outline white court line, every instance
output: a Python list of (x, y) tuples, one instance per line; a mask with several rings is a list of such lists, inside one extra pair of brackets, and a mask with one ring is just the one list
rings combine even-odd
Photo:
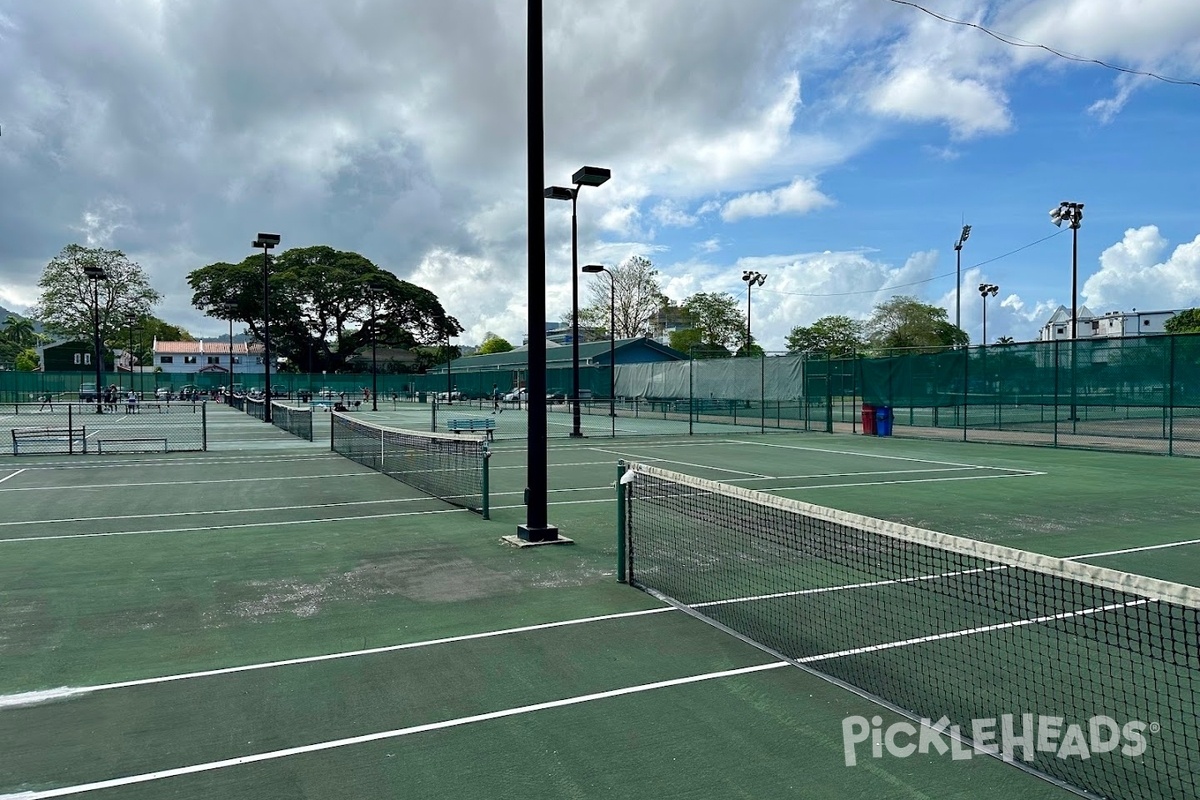
[(1170, 548), (1189, 545), (1200, 544), (1200, 539), (1191, 539), (1177, 542), (1173, 542), (1107, 551), (1097, 552), (1081, 555), (1063, 557), (1069, 560), (1073, 560), (1087, 558), (1096, 558)]
[[(258, 482), (271, 482), (289, 480), (306, 480), (351, 477), (360, 477), (382, 474), (375, 472), (358, 472), (354, 473), (326, 474), (317, 474), (305, 476), (291, 476), (219, 479), (205, 480), (175, 481), (98, 484), (89, 484), (83, 487), (75, 488), (90, 489), (136, 487), (190, 485), (234, 483), (246, 484)], [(0, 492), (33, 491), (61, 491), (65, 488), (61, 486), (36, 486), (22, 488), (0, 489)]]
[(665, 688), (754, 673), (789, 666), (787, 661), (773, 661), (763, 664), (683, 677), (572, 697), (421, 725), (305, 745), (222, 760), (67, 787), (0, 796), (0, 800), (39, 800), (155, 781), (167, 778), (274, 760), (287, 757), (450, 728), (600, 700), (647, 692)]
[(343, 456), (325, 453), (320, 455), (306, 456), (288, 455), (275, 457), (265, 456), (230, 456), (217, 458), (167, 459), (133, 459), (111, 460), (105, 459), (105, 463), (83, 465), (64, 462), (49, 464), (43, 463), (26, 468), (33, 471), (60, 471), (71, 470), (124, 469), (131, 466), (160, 468), (166, 466), (191, 467), (195, 466), (204, 467), (215, 465), (269, 464), (326, 460), (342, 460)]
[(230, 509), (213, 509), (173, 512), (159, 512), (146, 514), (112, 515), (87, 517), (10, 521), (0, 522), (0, 527), (108, 521), (153, 518), (219, 515), (223, 514), (258, 513), (266, 513), (368, 505), (418, 502), (431, 499), (429, 496), (406, 498), (393, 498), (376, 500), (350, 501), (303, 505)]
[(835, 484), (826, 484), (786, 487), (768, 487), (758, 491), (771, 492), (796, 491), (818, 489), (863, 487), (887, 485), (897, 485), (914, 483), (943, 482), (974, 480), (985, 480), (1028, 477), (1044, 475), (1047, 473), (1037, 472), (1014, 472), (1010, 474), (962, 476), (952, 477), (923, 478), (910, 480), (867, 481)]
[(1122, 603), (1116, 603), (1085, 609), (971, 628), (867, 646), (795, 659), (799, 663), (804, 664), (925, 643), (995, 631), (1003, 630), (1083, 616), (1087, 616), (1151, 603), (1151, 599), (1141, 599)]
[(653, 608), (544, 623), (364, 649), (235, 666), (79, 687), (67, 687), (6, 695), (0, 695), (0, 709), (33, 705), (49, 701), (114, 689), (127, 688), (248, 672), (281, 667), (315, 663), (450, 644), (606, 621), (630, 618), (675, 611), (670, 605)]
[(651, 461), (692, 467), (736, 474), (757, 478), (764, 478), (768, 479), (773, 477), (764, 474), (718, 467), (710, 465), (666, 459), (655, 457), (644, 457), (625, 451), (608, 449), (596, 447), (590, 447), (593, 451), (608, 453), (641, 461)]
[[(126, 536), (135, 535), (196, 533), (262, 527), (278, 527), (393, 518), (429, 514), (441, 514), (467, 512), (466, 508), (447, 508), (421, 511), (363, 515), (286, 521), (271, 521), (213, 526), (202, 526), (182, 528), (120, 531), (10, 538), (0, 538), (0, 546), (11, 543)], [(430, 497), (421, 499), (436, 500)]]
[(0, 479), (0, 484), (26, 471), (26, 469), (19, 469)]
[[(1024, 472), (1026, 470), (986, 465), (970, 464), (921, 458), (837, 450), (832, 449), (739, 440), (725, 440), (731, 444), (736, 444), (797, 450), (831, 454), (849, 455), (870, 458), (875, 458), (951, 466)], [(1046, 474), (1044, 473), (1030, 473), (1034, 474)]]
[[(983, 469), (972, 467), (938, 467), (925, 469), (883, 470), (856, 472), (829, 473), (817, 474), (804, 474), (777, 476), (768, 479), (775, 480), (787, 480), (820, 478), (865, 476), (899, 474), (919, 474), (941, 472), (958, 472), (967, 469)], [(763, 480), (762, 478), (729, 478), (725, 482), (730, 483)]]

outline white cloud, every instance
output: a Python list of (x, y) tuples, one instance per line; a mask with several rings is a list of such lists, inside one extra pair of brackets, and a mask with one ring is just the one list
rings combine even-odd
[(791, 213), (800, 214), (832, 205), (833, 201), (819, 190), (815, 179), (797, 178), (790, 185), (770, 191), (751, 192), (739, 196), (725, 203), (721, 211), (722, 218), (728, 223), (749, 217), (760, 217)]
[(1084, 301), (1096, 314), (1117, 310), (1128, 311), (1134, 308), (1149, 310), (1184, 308), (1200, 305), (1200, 237), (1179, 245), (1167, 255), (1168, 243), (1154, 224), (1126, 230), (1122, 240), (1106, 249), (1100, 256), (1100, 269), (1088, 277), (1080, 289)]
[(921, 67), (911, 67), (893, 72), (883, 84), (868, 94), (869, 108), (879, 114), (893, 116), (906, 120), (925, 122), (935, 121), (947, 123), (956, 138), (967, 138), (981, 134), (1005, 132), (1012, 126), (1012, 120), (1006, 106), (1008, 100), (1001, 91), (973, 78), (955, 78), (948, 74)]
[(702, 253), (712, 253), (720, 251), (722, 248), (721, 243), (719, 238), (714, 237), (698, 243), (694, 245), (695, 249)]
[(695, 215), (689, 214), (673, 200), (665, 200), (655, 205), (650, 214), (655, 221), (664, 226), (681, 227), (690, 227), (695, 225), (699, 218)]

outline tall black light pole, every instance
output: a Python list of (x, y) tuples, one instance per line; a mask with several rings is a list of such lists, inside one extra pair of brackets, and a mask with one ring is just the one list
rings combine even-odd
[(447, 376), (447, 404), (452, 404), (453, 400), (452, 365), (451, 342), (450, 343), (451, 335), (448, 331), (446, 337)]
[(133, 342), (134, 324), (138, 321), (138, 316), (131, 311), (125, 315), (125, 320), (127, 324), (129, 336), (128, 360), (130, 379), (130, 391), (134, 391), (133, 370), (134, 361), (133, 348)]
[(955, 326), (961, 330), (961, 253), (964, 243), (969, 237), (971, 230), (971, 225), (963, 225), (960, 236), (954, 246), (956, 253), (956, 319)]
[(272, 423), (271, 404), (272, 397), (271, 388), (271, 357), (269, 325), (269, 250), (280, 243), (281, 237), (275, 234), (259, 233), (257, 239), (252, 243), (252, 247), (261, 247), (263, 251), (263, 303), (264, 341), (265, 353), (264, 357), (265, 391), (264, 422)]
[(370, 301), (371, 315), (370, 323), (371, 327), (372, 361), (372, 411), (378, 411), (377, 400), (378, 396), (377, 379), (377, 336), (376, 331), (377, 309), (377, 287), (367, 285), (366, 289)]
[(747, 286), (747, 323), (746, 330), (745, 355), (749, 356), (752, 339), (751, 332), (751, 288), (756, 285), (760, 286), (764, 284), (767, 277), (765, 274), (754, 271), (743, 271), (742, 280), (746, 282)]
[(84, 266), (85, 277), (92, 282), (93, 301), (92, 306), (94, 345), (94, 353), (96, 372), (95, 395), (97, 414), (103, 414), (102, 389), (102, 353), (100, 331), (98, 285), (101, 280), (107, 281), (109, 276), (103, 266), (92, 264)]
[(615, 417), (615, 275), (602, 265), (587, 265), (581, 269), (585, 273), (594, 274), (603, 272), (607, 274), (610, 280), (610, 378), (610, 417)]
[(234, 375), (233, 338), (233, 320), (231, 316), (229, 320), (229, 341), (228, 339), (229, 361), (228, 394), (226, 400), (226, 405), (232, 405), (233, 401)]
[(994, 297), (998, 294), (999, 287), (994, 284), (980, 283), (978, 289), (983, 299), (983, 315), (982, 344), (985, 348), (987, 346), (986, 327), (987, 303), (987, 298), (989, 294)]
[(1078, 332), (1077, 305), (1077, 278), (1078, 232), (1082, 222), (1084, 204), (1062, 200), (1059, 207), (1053, 209), (1049, 212), (1052, 224), (1060, 228), (1065, 220), (1072, 231), (1072, 267), (1071, 326), (1070, 335), (1071, 343), (1072, 396), (1070, 420), (1077, 420), (1077, 379), (1076, 362), (1077, 350), (1076, 343)]
[(584, 166), (574, 173), (572, 177), (573, 188), (554, 186), (544, 189), (544, 196), (549, 199), (570, 200), (572, 204), (572, 336), (572, 423), (571, 437), (582, 437), (579, 398), (579, 329), (578, 274), (577, 200), (581, 186), (597, 187), (608, 181), (612, 172), (607, 168)]

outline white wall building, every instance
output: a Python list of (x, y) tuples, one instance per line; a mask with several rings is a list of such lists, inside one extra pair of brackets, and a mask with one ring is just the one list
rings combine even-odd
[[(156, 339), (153, 348), (153, 365), (165, 374), (180, 374), (221, 372), (228, 374), (231, 368), (234, 375), (264, 375), (263, 359), (265, 350), (261, 344), (236, 343), (231, 346), (227, 341), (160, 341)], [(272, 368), (272, 375), (278, 370)]]
[[(1097, 337), (1109, 338), (1164, 334), (1166, 321), (1177, 314), (1178, 310), (1139, 312), (1135, 309), (1130, 312), (1113, 311), (1097, 317), (1085, 306), (1080, 306), (1078, 312), (1078, 329), (1076, 338), (1081, 339)], [(1071, 340), (1070, 325), (1070, 310), (1060, 305), (1039, 332), (1038, 341)]]

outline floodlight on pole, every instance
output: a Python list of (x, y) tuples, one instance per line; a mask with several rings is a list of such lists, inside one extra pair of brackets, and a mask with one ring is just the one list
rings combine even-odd
[(264, 422), (272, 423), (271, 407), (272, 398), (271, 385), (271, 362), (269, 312), (269, 251), (281, 242), (281, 238), (278, 234), (259, 233), (252, 246), (263, 250), (263, 265), (262, 269), (263, 285), (263, 307), (264, 333), (264, 383), (265, 387), (264, 408)]
[(749, 356), (752, 339), (751, 332), (751, 288), (756, 285), (760, 286), (764, 284), (768, 275), (754, 271), (743, 270), (742, 280), (747, 283), (747, 319), (745, 349), (745, 354)]
[(130, 381), (130, 391), (134, 390), (133, 370), (134, 366), (133, 341), (134, 327), (140, 318), (134, 311), (128, 311), (125, 316), (125, 321), (127, 325), (129, 334), (127, 356)]
[(379, 288), (373, 285), (369, 285), (365, 287), (370, 303), (371, 315), (370, 319), (371, 331), (372, 359), (372, 411), (378, 411), (377, 399), (378, 395), (377, 378), (377, 335), (376, 331), (377, 317), (377, 304)]
[(609, 329), (610, 347), (610, 412), (609, 416), (615, 418), (615, 280), (615, 275), (603, 265), (585, 265), (581, 271), (589, 274), (606, 273), (610, 281), (610, 325)]
[(95, 397), (97, 414), (103, 414), (102, 391), (103, 378), (102, 373), (102, 351), (100, 333), (98, 282), (102, 280), (106, 281), (110, 278), (102, 265), (88, 264), (83, 269), (86, 278), (92, 282), (92, 306), (95, 366), (96, 370)]
[(1078, 268), (1078, 231), (1082, 222), (1084, 204), (1070, 201), (1061, 201), (1058, 207), (1051, 209), (1049, 213), (1052, 224), (1060, 228), (1065, 221), (1072, 232), (1072, 260), (1071, 317), (1070, 338), (1072, 342), (1071, 358), (1072, 380), (1072, 398), (1070, 420), (1077, 420), (1076, 385), (1076, 347), (1074, 343), (1078, 334), (1077, 278)]
[(960, 236), (954, 246), (956, 253), (956, 319), (955, 326), (961, 329), (961, 253), (964, 243), (969, 237), (971, 230), (971, 225), (963, 225)]
[(598, 187), (611, 179), (611, 171), (605, 167), (583, 166), (572, 175), (573, 188), (555, 186), (547, 187), (544, 191), (544, 198), (558, 200), (570, 200), (572, 204), (571, 226), (572, 322), (571, 342), (572, 346), (572, 390), (571, 394), (572, 414), (572, 428), (569, 436), (577, 438), (582, 436), (579, 397), (579, 364), (578, 247), (577, 203), (580, 186)]
[(998, 294), (999, 288), (996, 284), (980, 283), (978, 289), (983, 300), (982, 345), (987, 347), (986, 327), (987, 305), (987, 298), (989, 294), (994, 297)]

